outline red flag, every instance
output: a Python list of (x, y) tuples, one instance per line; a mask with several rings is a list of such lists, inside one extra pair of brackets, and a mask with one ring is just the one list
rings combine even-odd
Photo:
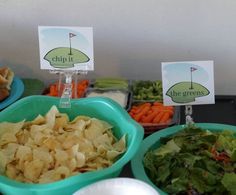
[(71, 38), (75, 36), (76, 36), (76, 34), (70, 33), (69, 34), (69, 38)]
[(192, 72), (196, 70), (197, 70), (197, 68), (191, 67), (190, 68), (191, 73)]

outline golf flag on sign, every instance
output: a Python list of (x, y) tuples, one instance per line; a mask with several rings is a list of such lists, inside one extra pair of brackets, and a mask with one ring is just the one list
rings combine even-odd
[(69, 33), (69, 37), (71, 38), (77, 35), (74, 35), (76, 34), (71, 33)]
[(76, 36), (76, 34), (70, 33), (69, 34), (69, 38), (70, 50), (69, 55), (72, 55), (72, 51), (71, 42), (71, 38), (75, 36)]
[(191, 72), (195, 71), (196, 69), (197, 71), (197, 68), (191, 67), (190, 68)]

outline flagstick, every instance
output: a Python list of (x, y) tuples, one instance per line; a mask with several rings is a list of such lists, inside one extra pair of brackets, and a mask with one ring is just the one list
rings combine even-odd
[(191, 85), (190, 89), (193, 89), (192, 78), (192, 71), (190, 69), (191, 75)]
[(71, 42), (71, 37), (69, 37), (70, 48), (70, 52), (69, 55), (72, 55), (72, 51)]

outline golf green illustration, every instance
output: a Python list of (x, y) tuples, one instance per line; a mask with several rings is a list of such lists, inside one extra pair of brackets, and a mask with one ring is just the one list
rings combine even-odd
[(92, 32), (90, 28), (82, 27), (39, 27), (39, 37), (40, 49), (41, 69), (60, 69), (81, 70), (93, 70), (93, 49)]
[(214, 103), (214, 97), (212, 100), (212, 95), (214, 96), (213, 69), (212, 61), (194, 62), (164, 63), (162, 64), (163, 84), (163, 94), (170, 98), (165, 98), (167, 104), (175, 105), (176, 104), (197, 104)]

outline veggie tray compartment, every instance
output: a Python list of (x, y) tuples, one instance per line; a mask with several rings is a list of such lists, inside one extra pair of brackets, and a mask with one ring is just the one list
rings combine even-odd
[(134, 177), (148, 183), (154, 187), (161, 195), (168, 194), (235, 194), (236, 175), (235, 171), (236, 163), (236, 126), (211, 123), (196, 123), (194, 126), (186, 127), (186, 125), (180, 125), (167, 128), (154, 133), (143, 140), (139, 151), (131, 161), (131, 166)]
[(130, 86), (130, 80), (124, 79), (126, 78), (116, 78), (110, 77), (112, 78), (106, 77), (101, 77), (103, 78), (92, 79), (90, 83), (90, 87), (92, 88), (99, 89), (119, 89), (128, 90)]
[(85, 97), (106, 97), (111, 99), (117, 102), (121, 106), (127, 110), (129, 110), (131, 105), (132, 94), (129, 90), (125, 89), (110, 89), (112, 88), (106, 89), (89, 88), (86, 90)]
[[(82, 80), (78, 80), (76, 85), (74, 81), (72, 83), (72, 98), (81, 98), (85, 96), (86, 91), (90, 84), (90, 80), (84, 79)], [(62, 87), (59, 87), (59, 83), (57, 82), (55, 82), (51, 84), (43, 91), (43, 93), (41, 94), (49, 96), (60, 97), (62, 93), (64, 88), (64, 84), (62, 83), (60, 86)]]
[(131, 90), (133, 94), (133, 99), (136, 101), (157, 101), (161, 102), (163, 101), (162, 86), (162, 82), (159, 80), (154, 81), (148, 80), (132, 80), (130, 86), (131, 84)]
[(129, 112), (129, 114), (134, 120), (142, 125), (145, 131), (145, 135), (150, 134), (158, 130), (166, 128), (170, 126), (176, 125), (179, 124), (180, 120), (180, 107), (176, 106), (164, 106), (163, 103), (154, 101), (150, 102), (151, 101), (133, 101), (128, 112)]

